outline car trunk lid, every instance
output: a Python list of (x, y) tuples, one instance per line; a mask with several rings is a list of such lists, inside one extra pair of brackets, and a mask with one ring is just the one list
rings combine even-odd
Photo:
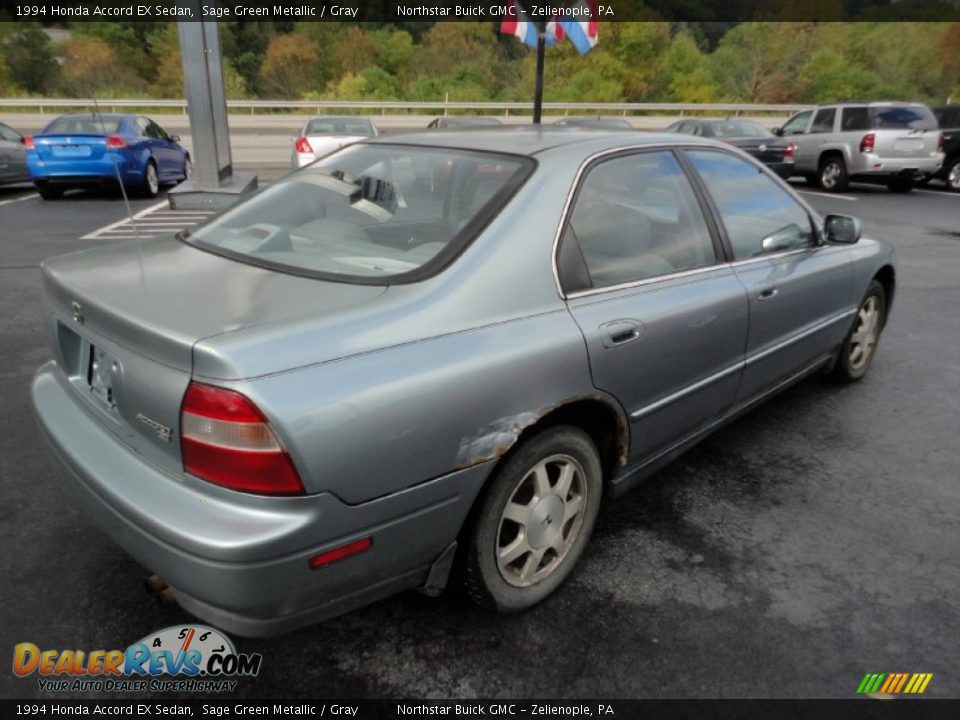
[(43, 263), (48, 330), (58, 363), (86, 406), (114, 433), (148, 458), (179, 471), (179, 414), (181, 401), (192, 374), (193, 346), (201, 339), (246, 328), (308, 316), (314, 316), (367, 301), (385, 292), (384, 287), (332, 283), (274, 272), (213, 255), (170, 238), (76, 253)]
[(107, 135), (101, 134), (51, 134), (34, 136), (34, 144), (39, 158), (47, 162), (56, 161), (97, 160), (102, 158), (106, 150)]

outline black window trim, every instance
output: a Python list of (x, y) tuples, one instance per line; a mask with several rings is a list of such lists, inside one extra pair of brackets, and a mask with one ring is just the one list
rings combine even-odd
[[(319, 271), (256, 258), (250, 255), (207, 244), (193, 237), (189, 230), (176, 233), (176, 239), (196, 249), (239, 262), (249, 266), (259, 267), (288, 275), (345, 284), (387, 287), (396, 285), (416, 283), (437, 275), (448, 267), (485, 231), (487, 227), (501, 212), (537, 170), (539, 163), (533, 156), (506, 152), (413, 143), (388, 143), (384, 142), (368, 143), (361, 141), (346, 147), (354, 147), (367, 144), (376, 147), (414, 148), (424, 150), (454, 151), (497, 158), (506, 158), (517, 162), (519, 166), (516, 174), (496, 193), (488, 200), (469, 224), (451, 237), (445, 248), (425, 263), (414, 270), (386, 277), (366, 276), (357, 276)], [(233, 209), (251, 200), (274, 185), (266, 185), (228, 208)], [(218, 217), (219, 212), (195, 228), (199, 230)]]
[[(722, 241), (727, 263), (732, 266), (736, 266), (763, 261), (800, 253), (808, 253), (824, 246), (824, 239), (818, 214), (792, 190), (789, 185), (767, 167), (749, 156), (745, 157), (722, 148), (707, 146), (684, 146), (681, 154), (701, 191), (709, 208), (709, 212), (717, 228)], [(685, 154), (689, 151), (707, 151), (736, 158), (757, 166), (758, 174), (764, 174), (783, 190), (787, 196), (797, 204), (807, 215), (813, 237), (813, 244), (803, 247), (757, 255), (747, 258), (736, 259), (729, 235), (719, 210), (702, 177)]]
[[(554, 277), (560, 297), (565, 300), (631, 289), (637, 287), (713, 271), (730, 265), (709, 207), (704, 204), (706, 199), (687, 166), (680, 150), (687, 145), (672, 143), (668, 144), (656, 144), (611, 148), (590, 156), (579, 167), (563, 208), (555, 239), (552, 257)], [(567, 291), (563, 283), (561, 255), (565, 232), (568, 225), (584, 182), (592, 169), (603, 162), (646, 153), (668, 151), (674, 157), (691, 186), (710, 236), (711, 244), (714, 250), (713, 262), (706, 265), (607, 286), (581, 289)], [(570, 232), (577, 245), (578, 256), (583, 257), (575, 233)]]

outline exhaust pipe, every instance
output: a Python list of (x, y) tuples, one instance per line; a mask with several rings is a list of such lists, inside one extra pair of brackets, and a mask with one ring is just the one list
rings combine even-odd
[(156, 574), (154, 574), (145, 578), (145, 588), (147, 592), (155, 598), (160, 606), (172, 606), (177, 604), (175, 598), (171, 589), (163, 578)]

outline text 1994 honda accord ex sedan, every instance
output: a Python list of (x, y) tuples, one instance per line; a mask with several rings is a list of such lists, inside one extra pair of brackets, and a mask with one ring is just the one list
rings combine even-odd
[(866, 374), (891, 305), (895, 281), (892, 249), (863, 238), (854, 218), (817, 215), (780, 180), (735, 148), (693, 138), (560, 129), (404, 135), (370, 140), (335, 152), (218, 215), (190, 235), (80, 252), (44, 263), (46, 322), (55, 359), (38, 370), (31, 392), (41, 428), (92, 511), (120, 546), (167, 581), (186, 610), (239, 635), (272, 634), (308, 624), (408, 587), (442, 590), (451, 571), (472, 597), (501, 611), (528, 608), (554, 591), (574, 566), (592, 532), (602, 498), (614, 498), (730, 418), (806, 374), (825, 368), (848, 382)]

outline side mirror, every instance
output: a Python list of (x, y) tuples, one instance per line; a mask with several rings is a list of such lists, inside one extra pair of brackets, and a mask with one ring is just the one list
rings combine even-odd
[(861, 226), (860, 222), (857, 218), (849, 216), (836, 214), (830, 214), (825, 217), (824, 222), (824, 232), (828, 242), (840, 244), (854, 244), (861, 238)]
[(179, 135), (175, 134), (169, 136), (171, 141), (176, 143), (180, 143), (181, 139)]
[(784, 136), (784, 131), (782, 127), (777, 127), (772, 129), (772, 131), (775, 136), (782, 137)]

